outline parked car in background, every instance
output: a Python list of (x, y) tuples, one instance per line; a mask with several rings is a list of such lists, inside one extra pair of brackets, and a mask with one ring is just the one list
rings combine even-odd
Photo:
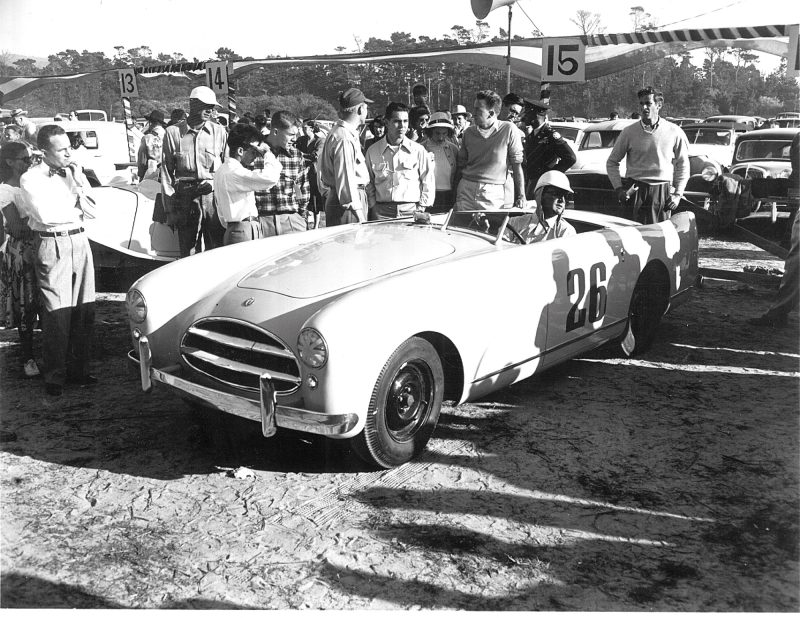
[(775, 120), (779, 128), (800, 128), (800, 117), (791, 117), (787, 116), (785, 117), (776, 117)]
[(800, 119), (800, 112), (781, 112), (776, 115), (776, 118), (780, 119), (787, 118), (791, 118)]
[[(576, 229), (578, 235), (527, 244), (515, 230), (524, 230), (532, 210), (450, 212), (433, 220), (426, 216), (318, 229), (227, 246), (176, 261), (141, 278), (130, 288), (126, 300), (133, 346), (129, 358), (138, 364), (143, 391), (162, 384), (192, 404), (195, 415), (210, 409), (247, 419), (268, 438), (281, 427), (347, 441), (368, 464), (388, 469), (419, 457), (436, 427), (443, 398), (463, 403), (483, 396), (609, 342), (619, 343), (625, 354), (635, 354), (651, 343), (664, 313), (685, 298), (697, 278), (698, 241), (694, 215), (684, 212), (664, 224), (646, 225), (587, 212), (567, 211), (564, 216)], [(425, 310), (413, 310), (425, 298)]]
[(800, 128), (780, 128), (751, 131), (737, 137), (730, 172), (749, 179), (760, 178), (787, 178), (791, 172), (791, 165), (789, 156), (790, 144), (795, 135), (800, 132)]
[(734, 128), (723, 123), (702, 123), (698, 124), (687, 124), (682, 127), (689, 143), (689, 155), (705, 155), (726, 167), (730, 166), (732, 160), (737, 134)]
[(584, 128), (588, 126), (586, 122), (580, 122), (560, 121), (554, 122), (550, 121), (549, 125), (565, 139), (576, 154), (577, 158), (578, 147), (582, 140), (584, 132)]
[(756, 129), (761, 124), (757, 117), (741, 115), (716, 115), (714, 116), (710, 116), (704, 119), (703, 122), (708, 123), (722, 123), (729, 124), (735, 127), (738, 133)]
[(703, 118), (687, 117), (682, 117), (672, 118), (668, 117), (667, 120), (679, 126), (682, 126), (690, 124), (694, 124), (703, 122)]

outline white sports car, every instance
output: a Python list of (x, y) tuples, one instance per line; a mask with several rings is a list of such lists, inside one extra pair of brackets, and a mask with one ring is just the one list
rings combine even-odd
[(134, 350), (128, 356), (139, 365), (143, 390), (162, 383), (192, 402), (258, 422), (267, 438), (281, 427), (349, 440), (357, 454), (371, 464), (386, 468), (405, 463), (421, 453), (435, 428), (443, 398), (464, 402), (511, 384), (607, 342), (618, 341), (627, 353), (634, 354), (651, 343), (662, 315), (696, 283), (698, 242), (694, 215), (684, 212), (667, 222), (645, 226), (596, 213), (568, 210), (565, 215), (578, 234), (527, 245), (514, 230), (514, 219), (527, 211), (450, 212), (435, 223), (424, 217), (327, 228), (232, 245), (173, 262), (139, 279), (128, 291), (127, 302)]

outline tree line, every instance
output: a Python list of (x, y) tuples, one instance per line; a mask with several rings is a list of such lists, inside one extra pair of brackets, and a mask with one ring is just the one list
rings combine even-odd
[[(715, 114), (744, 114), (770, 117), (780, 111), (800, 109), (800, 93), (796, 80), (786, 76), (786, 61), (767, 75), (758, 68), (759, 56), (743, 49), (707, 48), (700, 66), (694, 64), (690, 53), (667, 57), (582, 83), (554, 84), (550, 90), (554, 116), (606, 117), (612, 110), (624, 117), (636, 110), (635, 91), (648, 83), (665, 92), (664, 116), (705, 116)], [(336, 119), (335, 103), (339, 92), (351, 85), (359, 86), (375, 102), (375, 114), (390, 101), (410, 102), (412, 85), (423, 82), (428, 88), (431, 109), (452, 109), (457, 103), (470, 107), (476, 91), (488, 88), (505, 95), (506, 71), (459, 63), (390, 61), (355, 64), (267, 65), (246, 73), (236, 80), (238, 112), (260, 113), (263, 109), (288, 109), (303, 118)], [(198, 58), (188, 59), (180, 52), (156, 53), (146, 46), (127, 48), (118, 46), (112, 59), (101, 52), (65, 50), (49, 56), (47, 65), (39, 68), (30, 57), (11, 61), (8, 54), (0, 54), (0, 75), (43, 76), (185, 62), (200, 62)], [(123, 115), (116, 74), (111, 72), (73, 84), (50, 84), (4, 105), (28, 109), (31, 116), (46, 116), (72, 109), (102, 109), (118, 119)], [(505, 43), (508, 35), (502, 28), (493, 36), (487, 23), (478, 19), (472, 28), (456, 25), (446, 34), (437, 38), (395, 31), (388, 39), (370, 37), (366, 42), (356, 38), (354, 50), (338, 47), (335, 52), (397, 52), (446, 48), (489, 42)], [(134, 117), (142, 117), (154, 109), (186, 108), (189, 89), (203, 82), (201, 76), (193, 80), (172, 76), (139, 78), (139, 97), (131, 101)], [(579, 10), (572, 21), (584, 35), (603, 32), (599, 14)], [(511, 90), (527, 98), (538, 99), (540, 90), (539, 79), (512, 76)], [(631, 16), (635, 30), (655, 29), (652, 18), (642, 7), (632, 7)], [(253, 60), (222, 46), (208, 60)], [(529, 36), (541, 36), (541, 32), (533, 31)]]

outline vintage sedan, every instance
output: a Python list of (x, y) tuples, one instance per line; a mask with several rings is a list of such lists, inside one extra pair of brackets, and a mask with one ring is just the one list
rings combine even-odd
[(518, 231), (528, 210), (450, 212), (433, 222), (427, 217), (325, 228), (228, 246), (170, 263), (136, 281), (126, 296), (133, 347), (129, 356), (138, 366), (144, 391), (156, 384), (168, 386), (199, 409), (211, 408), (260, 423), (263, 436), (272, 437), (279, 427), (349, 440), (354, 451), (370, 465), (388, 468), (408, 462), (423, 450), (435, 428), (443, 398), (458, 403), (476, 399), (611, 341), (632, 355), (650, 345), (663, 313), (683, 298), (696, 281), (698, 244), (694, 215), (685, 212), (664, 223), (645, 226), (591, 212), (566, 211), (577, 235), (527, 245)]

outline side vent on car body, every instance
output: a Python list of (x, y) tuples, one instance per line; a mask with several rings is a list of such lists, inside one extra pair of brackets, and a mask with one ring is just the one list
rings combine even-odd
[(202, 318), (189, 327), (182, 338), (180, 350), (183, 360), (192, 368), (225, 384), (255, 392), (259, 392), (259, 376), (265, 372), (269, 373), (273, 378), (276, 394), (285, 395), (298, 390), (300, 383), (300, 372), (298, 363), (293, 353), (278, 339), (263, 329), (247, 322), (228, 318)]

